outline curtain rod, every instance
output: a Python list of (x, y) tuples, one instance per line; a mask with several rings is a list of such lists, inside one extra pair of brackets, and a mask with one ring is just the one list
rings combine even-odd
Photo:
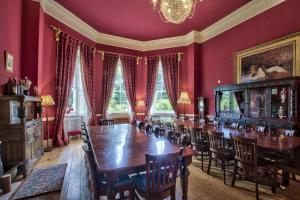
[(171, 55), (178, 54), (180, 56), (186, 53), (184, 52), (174, 52), (174, 53), (160, 54), (148, 56), (143, 56), (147, 58), (157, 57)]
[[(59, 38), (61, 32), (63, 32), (62, 29), (59, 28), (55, 26), (50, 24), (49, 27), (54, 31), (55, 37), (56, 42), (58, 42), (60, 38), (60, 36)], [(96, 49), (96, 48), (78, 39), (71, 34), (68, 33), (70, 36), (79, 41), (79, 44), (83, 44), (89, 46), (89, 47), (94, 49), (95, 51)]]
[[(99, 53), (102, 55), (103, 58), (104, 54), (104, 53), (108, 53), (113, 54), (120, 56), (124, 55), (125, 56), (129, 56), (137, 58), (137, 60), (139, 60), (145, 58), (158, 57), (162, 56), (178, 54), (178, 55), (180, 59), (181, 55), (185, 54), (185, 52), (178, 52), (174, 53), (162, 54), (147, 56), (139, 56), (127, 54), (118, 53), (106, 51), (101, 50), (97, 50), (95, 51)], [(53, 25), (49, 25), (49, 27), (53, 30), (55, 34), (55, 39), (57, 43), (59, 40), (60, 32), (61, 34), (62, 30)], [(96, 49), (96, 47), (93, 47), (88, 44), (85, 43), (80, 40), (78, 40), (75, 36), (74, 38), (79, 41), (80, 41), (81, 44), (84, 44), (94, 49)]]
[(107, 51), (101, 50), (97, 50), (97, 52), (101, 54), (104, 53), (108, 53), (120, 56), (129, 56), (137, 58), (142, 58), (142, 56), (131, 55), (129, 54), (118, 53)]

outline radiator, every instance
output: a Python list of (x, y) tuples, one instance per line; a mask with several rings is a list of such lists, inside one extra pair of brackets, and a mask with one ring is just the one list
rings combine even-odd
[(69, 131), (80, 130), (81, 130), (81, 128), (82, 116), (66, 116), (64, 119), (64, 131), (66, 135)]

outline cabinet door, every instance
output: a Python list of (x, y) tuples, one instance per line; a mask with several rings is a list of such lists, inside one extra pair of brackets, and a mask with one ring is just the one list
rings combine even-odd
[(42, 123), (38, 123), (35, 128), (35, 134), (34, 149), (34, 153), (36, 158), (40, 157), (42, 155), (43, 151), (43, 146), (42, 144), (43, 140), (42, 127)]
[(33, 155), (34, 149), (33, 151), (34, 143), (34, 131), (35, 127), (36, 126), (32, 125), (26, 128), (25, 139), (25, 155), (26, 169), (27, 173), (32, 167), (34, 162), (34, 153)]

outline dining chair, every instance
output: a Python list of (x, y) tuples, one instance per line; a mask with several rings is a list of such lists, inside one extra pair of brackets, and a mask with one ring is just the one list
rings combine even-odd
[(296, 130), (293, 130), (283, 129), (280, 133), (285, 136), (295, 136), (296, 134)]
[(166, 129), (165, 128), (157, 127), (156, 126), (154, 133), (156, 137), (165, 137), (166, 135)]
[(239, 123), (231, 123), (230, 128), (235, 129), (239, 129)]
[(103, 119), (105, 120), (101, 120), (101, 124), (99, 125), (114, 125), (115, 124), (115, 120), (113, 119)]
[(197, 157), (200, 156), (201, 158), (201, 166), (203, 172), (204, 170), (204, 165), (203, 167), (204, 161), (204, 156), (209, 156), (209, 146), (208, 137), (206, 133), (198, 129), (193, 129), (193, 131), (191, 133), (191, 147), (193, 150), (197, 152)]
[(147, 123), (146, 122), (145, 128), (145, 132), (148, 134), (152, 134), (153, 132), (153, 125), (151, 125)]
[(228, 162), (235, 160), (234, 159), (234, 153), (230, 148), (226, 147), (226, 142), (224, 138), (223, 133), (215, 132), (208, 131), (209, 145), (209, 151), (210, 149), (209, 156), (209, 163), (208, 167), (207, 174), (210, 174), (211, 164), (213, 158), (216, 162), (216, 164), (218, 160), (221, 160), (222, 162), (221, 166), (222, 166), (223, 173), (224, 177), (224, 184), (226, 184), (226, 166), (228, 166), (233, 165)]
[(265, 133), (266, 129), (266, 127), (264, 126), (256, 126), (255, 131), (261, 133)]
[[(89, 181), (90, 187), (92, 191), (93, 199), (98, 200), (100, 200), (100, 196), (106, 196), (107, 194), (108, 185), (106, 180), (104, 174), (99, 174), (96, 169), (96, 164), (92, 150), (87, 146), (89, 145), (85, 145), (82, 147), (85, 154), (86, 159), (87, 157), (87, 164), (89, 175)], [(121, 176), (115, 180), (113, 184), (113, 190), (116, 194), (114, 195), (119, 194), (122, 199), (124, 197), (124, 193), (125, 191), (129, 191), (129, 198), (130, 200), (134, 200), (135, 199), (135, 195), (134, 186), (132, 180), (128, 177), (130, 176)]]
[(153, 155), (145, 154), (146, 168), (146, 174), (141, 174), (133, 177), (133, 182), (134, 182), (137, 194), (147, 200), (153, 199), (154, 200), (164, 199), (170, 196), (172, 200), (175, 200), (176, 190), (176, 181), (179, 168), (183, 152), (183, 147), (180, 150), (174, 153), (157, 155)]
[(275, 168), (274, 164), (263, 159), (258, 159), (257, 140), (253, 139), (236, 136), (231, 136), (234, 146), (235, 155), (234, 158), (234, 169), (232, 181), (231, 186), (235, 187), (236, 175), (240, 174), (240, 177), (245, 177), (250, 180), (254, 181), (255, 185), (256, 193), (256, 199), (259, 199), (258, 183), (261, 182), (267, 183), (267, 185), (270, 185), (273, 193), (275, 193), (276, 176), (275, 175)]

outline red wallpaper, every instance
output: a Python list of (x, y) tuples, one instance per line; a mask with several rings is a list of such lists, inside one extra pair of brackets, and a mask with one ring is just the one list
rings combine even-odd
[[(175, 52), (184, 52), (181, 63), (180, 70), (180, 83), (179, 87), (180, 91), (188, 91), (191, 99), (195, 102), (197, 96), (203, 95), (209, 99), (209, 113), (213, 113), (214, 109), (213, 88), (217, 85), (217, 81), (221, 79), (221, 84), (230, 84), (234, 82), (234, 53), (241, 50), (263, 43), (294, 32), (300, 31), (300, 21), (295, 19), (300, 19), (300, 12), (297, 11), (300, 6), (300, 1), (294, 0), (288, 0), (280, 5), (224, 33), (202, 44), (192, 44), (186, 47), (168, 49), (146, 52), (142, 52), (97, 44), (46, 14), (37, 6), (37, 2), (29, 1), (31, 5), (24, 5), (23, 8), (31, 14), (24, 15), (23, 22), (26, 27), (22, 29), (21, 25), (22, 7), (21, 1), (17, 0), (2, 0), (0, 8), (0, 23), (1, 27), (0, 36), (0, 84), (3, 84), (11, 74), (4, 71), (4, 50), (10, 51), (15, 57), (15, 63), (14, 76), (20, 77), (26, 75), (37, 84), (41, 94), (51, 94), (55, 101), (56, 46), (53, 32), (49, 27), (50, 23), (58, 27), (84, 42), (101, 50), (133, 55), (144, 56), (157, 55)], [(95, 62), (95, 70), (96, 108), (98, 112), (100, 111), (102, 87), (102, 61), (99, 53), (96, 53)], [(138, 71), (137, 100), (145, 99), (146, 93), (146, 84), (147, 70), (144, 60), (141, 60), (138, 66)], [(186, 107), (186, 113), (194, 113), (197, 109), (196, 103)], [(49, 115), (53, 117), (55, 112), (55, 107), (51, 107)], [(21, 47), (22, 46), (22, 68), (20, 63)], [(183, 107), (179, 106), (181, 113), (183, 112)], [(21, 44), (21, 29), (22, 31), (22, 45)]]
[(31, 92), (33, 91), (33, 87), (37, 85), (38, 73), (38, 56), (39, 28), (39, 24), (40, 6), (39, 2), (34, 2), (30, 0), (24, 0), (22, 6), (23, 11), (22, 18), (22, 34), (21, 63), (22, 63), (21, 70), (22, 79), (26, 75), (32, 82)]
[(209, 98), (209, 113), (214, 115), (214, 99), (213, 88), (217, 85), (217, 81), (221, 79), (221, 84), (230, 84), (234, 83), (234, 53), (283, 36), (300, 31), (300, 11), (299, 13), (300, 4), (300, 0), (288, 0), (283, 3), (263, 13), (216, 37), (206, 42), (199, 47), (201, 52), (196, 55), (201, 61), (202, 75), (197, 84), (199, 87), (195, 86), (195, 90), (201, 87), (202, 93), (205, 97)]
[[(22, 2), (19, 0), (1, 0), (0, 5), (0, 44), (0, 85), (6, 82), (9, 76), (16, 76), (18, 79), (20, 76), (20, 62), (21, 40), (21, 24), (22, 6)], [(6, 71), (5, 72), (4, 55), (4, 51), (10, 52), (14, 57), (14, 69), (13, 74)]]

